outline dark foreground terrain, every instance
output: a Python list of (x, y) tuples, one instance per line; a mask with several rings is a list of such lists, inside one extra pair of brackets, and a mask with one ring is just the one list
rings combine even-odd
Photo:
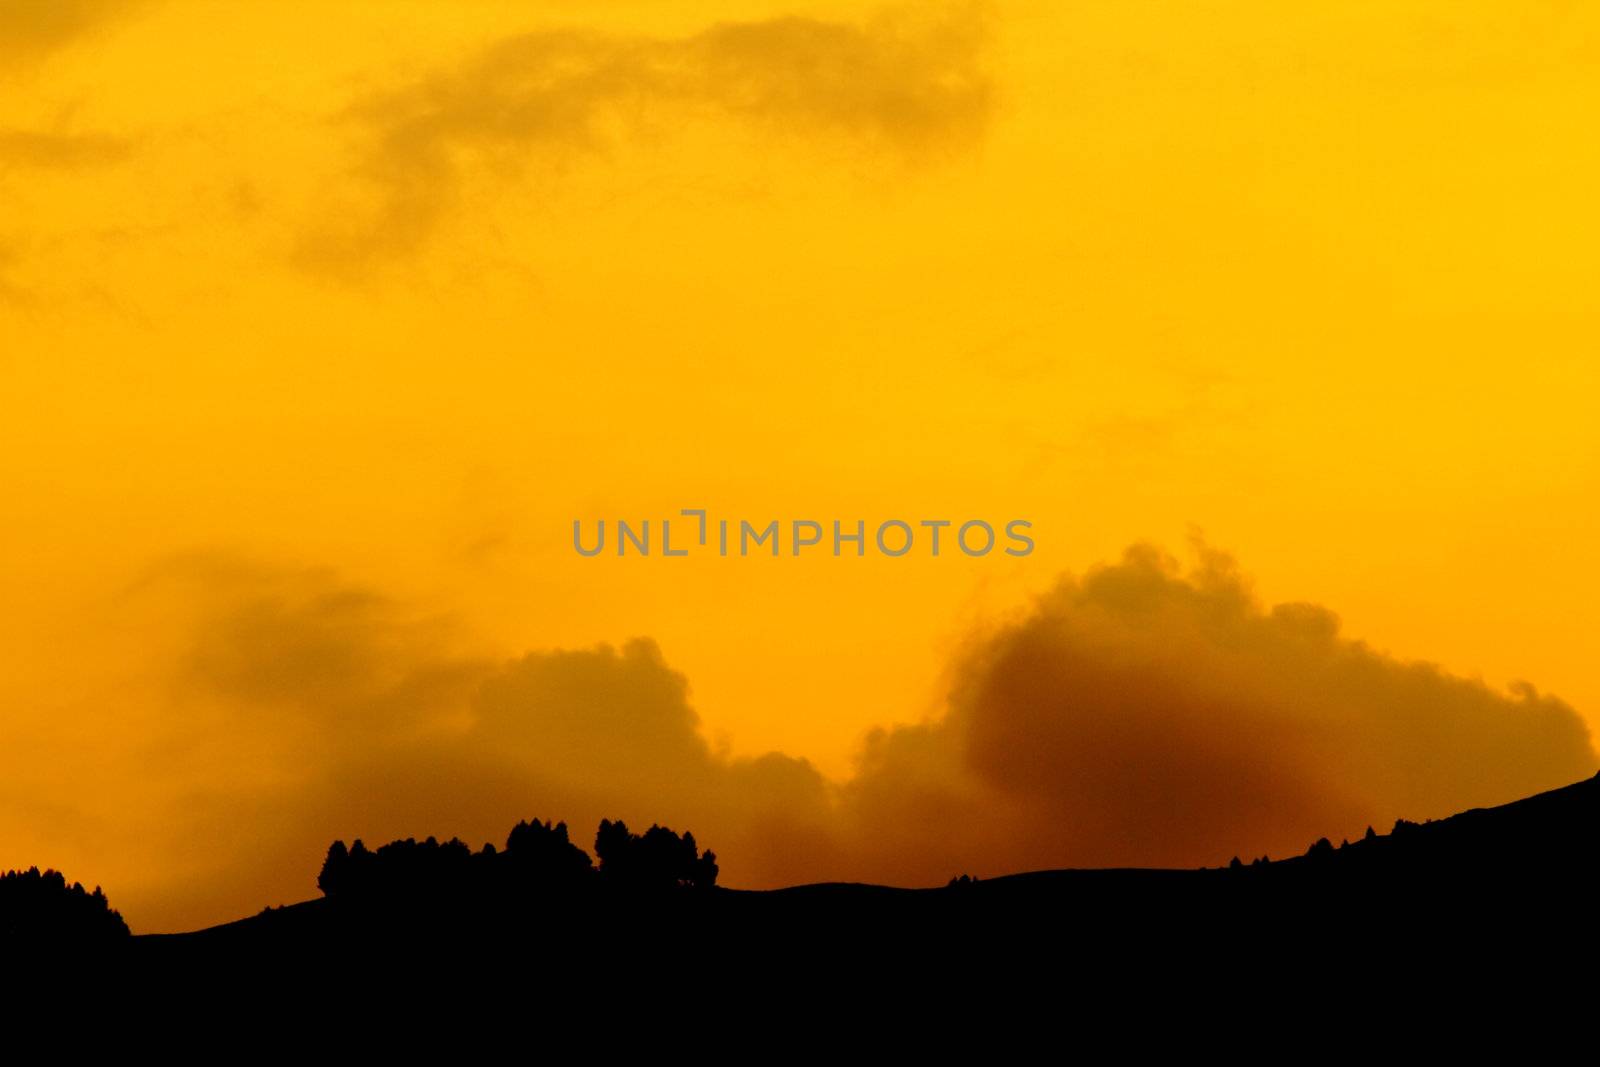
[(779, 1002), (799, 989), (855, 990), (855, 997), (898, 997), (910, 989), (979, 998), (1012, 987), (1084, 1003), (1177, 991), (1196, 998), (1314, 999), (1332, 990), (1413, 999), (1450, 987), (1483, 989), (1574, 971), (1592, 983), (1600, 893), (1600, 780), (1600, 776), (1545, 794), (1424, 824), (1398, 823), (1393, 831), (1337, 847), (1322, 841), (1295, 859), (1202, 870), (1049, 870), (921, 890), (825, 883), (760, 893), (677, 883), (669, 888), (553, 879), (511, 894), (485, 891), (481, 882), (430, 883), (395, 892), (339, 893), (191, 934), (134, 936), (122, 954), (143, 973), (227, 981), (229, 976), (292, 973), (354, 993), (380, 986), (459, 986), (492, 977), (534, 994), (633, 1004), (638, 997), (727, 995)]

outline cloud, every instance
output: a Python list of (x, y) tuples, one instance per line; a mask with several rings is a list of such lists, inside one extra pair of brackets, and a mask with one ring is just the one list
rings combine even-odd
[[(144, 775), (179, 784), (167, 802), (169, 839), (143, 841), (175, 875), (146, 890), (118, 893), (140, 929), (184, 927), (311, 895), (319, 856), (334, 837), (380, 840), (431, 834), (500, 842), (515, 821), (535, 816), (568, 820), (580, 841), (605, 817), (689, 827), (731, 859), (724, 870), (757, 884), (802, 881), (829, 855), (830, 786), (807, 761), (774, 753), (755, 758), (734, 758), (705, 741), (685, 677), (669, 668), (655, 643), (641, 638), (617, 647), (540, 651), (507, 660), (478, 655), (456, 619), (425, 613), (321, 570), (277, 570), (210, 555), (172, 560), (130, 594), (188, 634), (171, 655), (168, 735), (138, 755)], [(189, 863), (198, 842), (206, 861)]]
[(869, 741), (859, 777), (846, 786), (857, 819), (881, 839), (906, 841), (873, 861), (874, 874), (924, 883), (967, 865), (989, 872), (1062, 865), (1208, 865), (1239, 855), (1298, 853), (1317, 837), (1351, 835), (1399, 817), (1436, 817), (1469, 807), (1503, 802), (1592, 774), (1597, 762), (1584, 725), (1573, 709), (1524, 685), (1507, 695), (1426, 664), (1400, 661), (1340, 635), (1336, 615), (1311, 604), (1259, 605), (1230, 558), (1202, 549), (1200, 566), (1187, 574), (1153, 548), (1135, 547), (1120, 562), (1059, 583), (1027, 616), (977, 645), (961, 665), (946, 714), (935, 722), (878, 733)]
[(302, 240), (296, 259), (304, 266), (338, 271), (378, 256), (406, 253), (421, 244), (459, 197), (463, 173), (473, 168), (515, 172), (531, 167), (558, 168), (580, 155), (593, 155), (630, 133), (664, 130), (701, 116), (739, 121), (787, 138), (840, 138), (907, 158), (922, 158), (974, 140), (984, 131), (992, 108), (993, 88), (980, 63), (984, 22), (974, 7), (929, 24), (884, 16), (861, 24), (788, 17), (756, 22), (720, 23), (692, 36), (678, 38), (611, 35), (568, 29), (533, 32), (501, 41), (459, 66), (360, 101), (344, 113), (362, 141), (355, 177), (375, 194), (376, 209), (345, 223), (348, 205), (340, 205)]
[[(505, 657), (486, 653), (461, 621), (343, 581), (333, 571), (268, 569), (213, 555), (173, 560), (127, 594), (125, 625), (177, 635), (169, 647), (141, 637), (140, 656), (157, 661), (164, 695), (136, 742), (101, 758), (98, 800), (40, 791), (8, 799), (9, 819), (58, 837), (125, 849), (122, 863), (154, 874), (125, 884), (97, 875), (138, 930), (187, 928), (313, 895), (315, 872), (329, 840), (436, 835), (497, 843), (519, 818), (564, 818), (583, 842), (602, 816), (686, 828), (719, 853), (727, 884), (760, 887), (839, 878), (935, 885), (962, 871), (983, 874), (1074, 865), (1217, 865), (1233, 856), (1301, 852), (1312, 840), (1512, 799), (1593, 774), (1597, 758), (1573, 709), (1522, 684), (1505, 694), (1422, 663), (1403, 662), (1341, 635), (1336, 617), (1314, 604), (1260, 605), (1231, 559), (1207, 550), (1189, 572), (1151, 548), (1134, 547), (1119, 562), (1063, 579), (1020, 619), (975, 637), (956, 663), (946, 709), (927, 722), (878, 730), (866, 739), (853, 777), (831, 782), (805, 759), (781, 753), (739, 758), (706, 741), (686, 680), (650, 639)], [(159, 795), (140, 819), (121, 811), (117, 797)], [(26, 771), (27, 736), (8, 746)]]

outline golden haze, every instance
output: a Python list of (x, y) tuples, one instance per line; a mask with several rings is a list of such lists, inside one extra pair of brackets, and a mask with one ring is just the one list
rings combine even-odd
[[(1595, 362), (1596, 13), (1574, 3), (1074, 4), (236, 4), (23, 1), (0, 6), (0, 643), (0, 867), (39, 862), (104, 885), (138, 930), (188, 928), (310, 893), (318, 848), (334, 835), (500, 834), (521, 816), (688, 820), (738, 884), (854, 876), (929, 879), (1027, 864), (1214, 861), (1398, 816), (1423, 817), (1593, 768), (1566, 704), (1511, 685), (1529, 677), (1595, 722), (1600, 684), (1592, 653), (1600, 441)], [(700, 505), (736, 518), (1031, 518), (1039, 549), (1026, 559), (584, 560), (570, 550), (572, 518), (653, 517)], [(1127, 702), (1108, 676), (1072, 667), (1082, 649), (1192, 678)], [(1129, 543), (1183, 544), (1195, 527), (1244, 561), (1257, 591), (1203, 549), (1191, 572)], [(1303, 692), (1284, 679), (1310, 662), (1362, 677)], [(1084, 707), (1125, 716), (1121, 740), (1082, 730)], [(1130, 782), (1211, 783), (1157, 805)], [(1126, 771), (1083, 793), (1090, 750)], [(606, 696), (624, 719), (585, 734), (586, 712)], [(866, 846), (886, 834), (907, 842), (891, 864)], [(664, 767), (652, 793), (607, 788)], [(1439, 663), (1419, 677), (1380, 650)]]

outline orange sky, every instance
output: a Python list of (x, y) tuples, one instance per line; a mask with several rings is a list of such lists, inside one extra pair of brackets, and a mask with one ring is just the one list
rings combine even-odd
[[(648, 639), (683, 678), (710, 753), (729, 762), (775, 750), (807, 761), (830, 787), (853, 780), (868, 730), (946, 716), (975, 635), (1025, 615), (1033, 597), (1145, 540), (1182, 555), (1194, 534), (1236, 556), (1262, 603), (1310, 601), (1338, 612), (1344, 635), (1505, 692), (1524, 678), (1600, 725), (1593, 615), (1600, 462), (1595, 310), (1600, 17), (1574, 3), (1009, 3), (881, 8), (841, 3), (375, 4), (24, 3), (0, 10), (0, 605), (0, 867), (42, 863), (105, 887), (136, 929), (188, 927), (311, 893), (311, 873), (262, 889), (233, 861), (327, 751), (330, 715), (378, 715), (388, 745), (406, 714), (371, 696), (404, 691), (436, 712), (426, 729), (487, 714), (471, 683), (412, 691), (416, 663), (462, 673), (537, 651)], [(1030, 519), (1038, 549), (1028, 557), (582, 559), (570, 549), (572, 519), (658, 518), (697, 505), (731, 519)], [(307, 836), (459, 831), (387, 808), (369, 824), (331, 809)], [(344, 596), (383, 612), (317, 614)], [(1061, 862), (1098, 862), (1111, 853), (1063, 846)], [(833, 875), (822, 846), (799, 876)], [(208, 885), (174, 904), (174, 877)], [(1373, 794), (1350, 809), (1394, 817)]]

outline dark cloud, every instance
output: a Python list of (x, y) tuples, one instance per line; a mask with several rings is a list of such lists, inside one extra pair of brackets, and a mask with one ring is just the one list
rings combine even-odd
[(359, 102), (346, 113), (364, 141), (356, 177), (376, 191), (377, 211), (353, 222), (327, 222), (306, 235), (297, 256), (304, 265), (336, 269), (417, 247), (458, 197), (462, 172), (470, 166), (515, 172), (537, 164), (556, 168), (577, 154), (601, 151), (624, 132), (658, 132), (702, 113), (744, 121), (789, 137), (837, 137), (908, 158), (925, 156), (978, 137), (991, 114), (992, 88), (979, 62), (983, 20), (974, 12), (918, 26), (885, 18), (858, 24), (792, 17), (745, 23), (722, 23), (687, 38), (628, 37), (571, 30), (540, 31), (501, 41), (459, 67)]
[(946, 715), (934, 723), (880, 733), (870, 740), (859, 777), (846, 788), (857, 819), (881, 837), (900, 834), (909, 846), (873, 860), (878, 875), (925, 882), (945, 876), (957, 865), (997, 871), (1061, 865), (1206, 865), (1240, 854), (1299, 852), (1316, 837), (1354, 835), (1370, 823), (1386, 826), (1398, 817), (1433, 817), (1558, 786), (1593, 773), (1597, 762), (1583, 722), (1571, 707), (1522, 685), (1505, 695), (1427, 664), (1399, 661), (1340, 634), (1336, 616), (1312, 604), (1259, 605), (1229, 558), (1208, 551), (1189, 575), (1151, 548), (1135, 548), (1121, 562), (1060, 583), (1025, 619), (984, 641), (964, 663)]

